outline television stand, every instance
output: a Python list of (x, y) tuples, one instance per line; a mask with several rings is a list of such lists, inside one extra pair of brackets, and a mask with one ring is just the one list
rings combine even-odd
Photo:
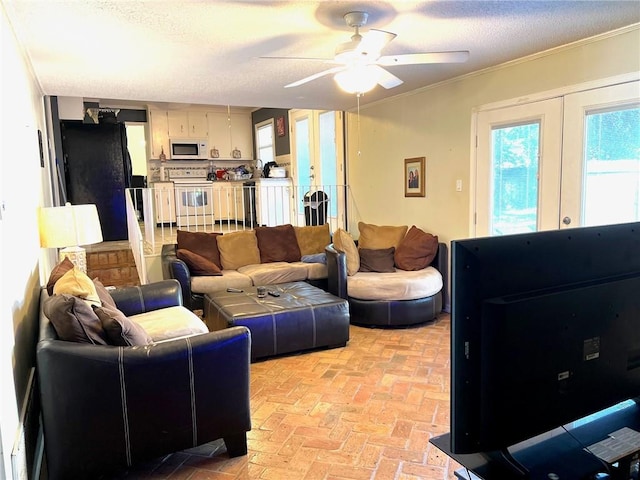
[[(610, 480), (627, 479), (640, 480), (638, 472), (640, 465), (640, 428), (640, 405), (632, 401), (620, 404), (615, 408), (606, 410), (597, 414), (574, 422), (566, 428), (558, 428), (509, 448), (510, 453), (517, 462), (526, 468), (526, 473), (518, 473), (494, 453), (453, 454), (450, 448), (450, 433), (430, 439), (431, 443), (466, 468), (455, 472), (458, 478), (476, 480), (549, 480), (554, 473), (561, 480), (594, 480), (597, 473), (609, 473)], [(602, 454), (598, 457), (585, 448), (599, 445), (609, 456)], [(471, 472), (471, 476), (467, 475), (466, 469)]]

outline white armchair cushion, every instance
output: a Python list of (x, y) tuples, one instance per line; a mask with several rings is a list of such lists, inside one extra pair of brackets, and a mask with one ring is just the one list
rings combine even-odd
[(196, 315), (185, 307), (179, 306), (174, 306), (134, 315), (129, 317), (129, 319), (139, 324), (155, 342), (204, 333), (208, 333), (208, 329), (202, 320)]

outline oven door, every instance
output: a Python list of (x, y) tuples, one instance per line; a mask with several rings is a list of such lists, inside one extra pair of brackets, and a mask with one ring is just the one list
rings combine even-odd
[(176, 196), (176, 214), (178, 227), (194, 227), (208, 225), (212, 225), (214, 222), (212, 196), (212, 188), (210, 184), (176, 184), (175, 188)]

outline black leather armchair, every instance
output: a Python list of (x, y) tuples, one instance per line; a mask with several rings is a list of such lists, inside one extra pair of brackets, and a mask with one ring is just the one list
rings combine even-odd
[[(230, 457), (247, 453), (246, 434), (251, 428), (249, 399), (250, 335), (246, 327), (235, 327), (221, 331), (187, 337), (141, 347), (116, 347), (60, 341), (41, 307), (47, 296), (46, 289), (41, 290), (40, 330), (37, 348), (37, 366), (42, 407), (47, 469), (50, 480), (95, 478), (105, 473), (122, 470), (134, 464), (172, 452), (196, 446), (223, 437)], [(116, 290), (112, 294), (120, 310), (129, 315), (181, 304), (181, 290), (177, 281), (169, 280), (153, 284)]]

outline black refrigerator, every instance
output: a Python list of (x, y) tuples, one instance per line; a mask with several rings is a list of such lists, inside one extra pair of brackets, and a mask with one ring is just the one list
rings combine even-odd
[(132, 169), (130, 156), (127, 149), (126, 127), (123, 123), (86, 124), (79, 121), (61, 121), (61, 128), (66, 194), (67, 201), (73, 204), (96, 204), (105, 241), (127, 240), (127, 227), (125, 197), (125, 189), (131, 186)]

